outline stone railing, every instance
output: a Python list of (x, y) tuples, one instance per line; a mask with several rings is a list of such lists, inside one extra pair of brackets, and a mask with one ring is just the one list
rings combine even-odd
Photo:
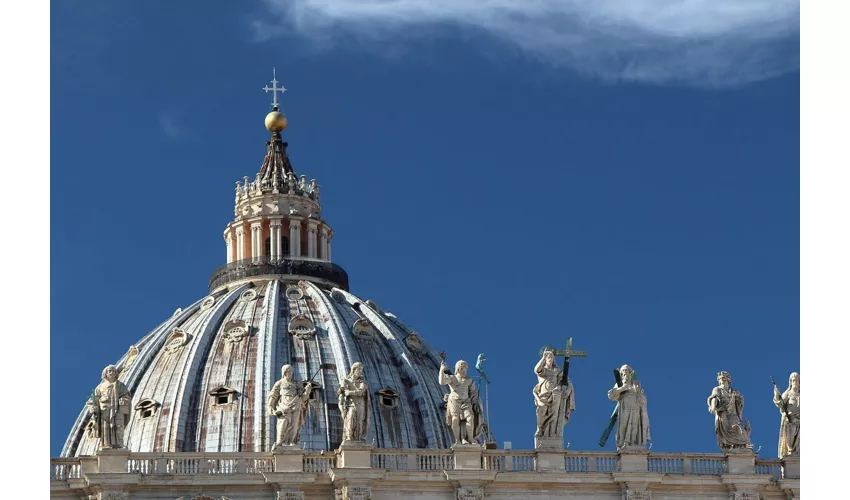
[(269, 453), (130, 453), (127, 462), (126, 473), (149, 475), (216, 475), (255, 474), (273, 471), (274, 465), (273, 456)]
[(71, 479), (79, 479), (81, 476), (81, 466), (79, 458), (51, 458), (51, 480), (65, 481)]
[(648, 472), (668, 474), (699, 475), (720, 475), (728, 471), (726, 465), (725, 456), (721, 454), (689, 454), (667, 453), (651, 453), (647, 460), (647, 468)]
[[(342, 452), (302, 452), (288, 453), (285, 462), (280, 455), (264, 452), (206, 453), (109, 453), (119, 460), (101, 461), (96, 457), (51, 458), (51, 481), (66, 481), (84, 477), (82, 461), (91, 461), (89, 469), (94, 472), (179, 476), (256, 475), (274, 472), (300, 472), (324, 475), (343, 467)], [(614, 452), (546, 452), (546, 462), (541, 453), (527, 450), (499, 450), (467, 449), (462, 452), (466, 458), (473, 456), (473, 467), (467, 459), (459, 466), (458, 453), (450, 449), (364, 449), (369, 466), (365, 462), (360, 466), (391, 471), (440, 471), (469, 468), (499, 472), (559, 472), (569, 474), (603, 473), (608, 474), (624, 471), (622, 456)], [(729, 473), (729, 457), (722, 454), (691, 454), (654, 452), (640, 455), (641, 460), (628, 462), (629, 471), (674, 475), (695, 475), (718, 476)], [(785, 476), (781, 460), (756, 460), (749, 460), (750, 468), (744, 473), (781, 479)]]

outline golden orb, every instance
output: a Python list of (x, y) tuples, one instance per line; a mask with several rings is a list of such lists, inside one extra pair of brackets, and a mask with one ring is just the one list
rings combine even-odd
[(265, 126), (269, 131), (274, 132), (281, 132), (286, 128), (287, 124), (287, 120), (285, 116), (281, 112), (277, 111), (271, 111), (265, 118)]

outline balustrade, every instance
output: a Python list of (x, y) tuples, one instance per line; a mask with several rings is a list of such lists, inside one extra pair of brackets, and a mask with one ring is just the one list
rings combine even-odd
[[(271, 453), (128, 453), (126, 472), (132, 474), (189, 476), (251, 474), (260, 474), (274, 471), (274, 459)], [(453, 451), (444, 449), (376, 449), (371, 452), (370, 465), (376, 469), (407, 471), (441, 471), (455, 468)], [(647, 459), (647, 472), (662, 474), (695, 475), (721, 475), (727, 472), (726, 458), (721, 454), (650, 453)], [(534, 472), (538, 470), (536, 452), (519, 450), (482, 450), (481, 466), (483, 470), (502, 472)], [(613, 473), (619, 470), (618, 454), (611, 452), (570, 452), (564, 452), (564, 473)], [(66, 481), (83, 477), (80, 457), (51, 458), (51, 481)], [(308, 453), (303, 456), (303, 472), (325, 474), (338, 465), (335, 453)], [(755, 474), (782, 479), (782, 463), (778, 460), (757, 460)]]

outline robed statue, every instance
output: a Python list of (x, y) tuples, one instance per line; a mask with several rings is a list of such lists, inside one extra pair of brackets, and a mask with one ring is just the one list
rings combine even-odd
[(364, 376), (362, 363), (356, 361), (351, 367), (348, 377), (342, 380), (338, 393), (338, 401), (343, 421), (343, 443), (354, 441), (359, 442), (365, 441), (369, 423), (370, 406), (368, 385)]
[(89, 424), (89, 436), (100, 439), (100, 449), (125, 448), (124, 437), (124, 430), (130, 419), (131, 395), (125, 384), (118, 379), (118, 369), (113, 365), (108, 365), (102, 372), (102, 381), (96, 388), (87, 405), (92, 413), (92, 419)]
[(709, 412), (715, 414), (715, 431), (719, 448), (725, 452), (737, 449), (752, 449), (750, 441), (751, 428), (749, 422), (743, 419), (744, 397), (738, 390), (731, 387), (731, 375), (725, 371), (720, 371), (717, 376), (718, 386), (713, 389), (707, 401)]
[(293, 379), (293, 367), (287, 364), (282, 367), (282, 378), (275, 383), (271, 390), (267, 400), (269, 414), (277, 417), (277, 438), (272, 449), (286, 446), (298, 446), (300, 442), (300, 431), (306, 420), (307, 408), (312, 387), (311, 382), (303, 383)]
[(616, 442), (617, 450), (644, 449), (651, 439), (647, 407), (647, 401), (645, 393), (636, 377), (635, 371), (628, 365), (624, 365), (619, 369), (621, 385), (617, 384), (608, 391), (608, 399), (618, 402), (615, 410), (617, 423)]
[(439, 384), (449, 386), (450, 391), (445, 400), (447, 404), (446, 419), (447, 425), (451, 428), (455, 445), (462, 444), (474, 444), (483, 435), (484, 423), (482, 407), (477, 389), (472, 378), (467, 376), (468, 365), (466, 361), (460, 360), (456, 362), (454, 374), (449, 370), (445, 362), (444, 355), (440, 354), (442, 359), (439, 374)]
[[(546, 348), (534, 369), (538, 381), (532, 390), (536, 407), (537, 427), (535, 438), (562, 438), (564, 425), (569, 421), (570, 415), (575, 409), (575, 399), (573, 385), (569, 379), (563, 380), (563, 370), (558, 367), (555, 361), (555, 354), (552, 349)], [(563, 446), (562, 440), (559, 446)]]
[(790, 455), (799, 455), (800, 451), (800, 378), (799, 373), (793, 372), (789, 378), (789, 387), (785, 392), (780, 394), (779, 390), (775, 385), (773, 400), (775, 405), (780, 409), (781, 417), (781, 423), (778, 450), (778, 455), (781, 460)]

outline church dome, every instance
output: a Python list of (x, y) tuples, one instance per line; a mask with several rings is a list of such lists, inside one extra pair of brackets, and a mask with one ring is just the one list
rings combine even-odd
[[(306, 420), (300, 434), (301, 447), (310, 450), (334, 450), (342, 442), (342, 420), (336, 391), (354, 363), (361, 362), (371, 395), (367, 442), (381, 448), (448, 448), (452, 441), (445, 419), (444, 387), (438, 385), (439, 354), (415, 332), (390, 312), (349, 292), (348, 277), (343, 268), (331, 262), (332, 229), (322, 217), (318, 183), (295, 175), (279, 130), (273, 130), (264, 161), (254, 181), (237, 182), (234, 218), (224, 230), (228, 262), (211, 274), (209, 295), (180, 310), (144, 336), (115, 364), (132, 396), (130, 418), (125, 428), (124, 443), (131, 452), (232, 452), (271, 451), (276, 437), (276, 417), (270, 416), (266, 401), (285, 364), (293, 366), (296, 381), (313, 380)], [(93, 418), (87, 406), (83, 408), (63, 448), (62, 456), (93, 455), (99, 444), (89, 429)]]

